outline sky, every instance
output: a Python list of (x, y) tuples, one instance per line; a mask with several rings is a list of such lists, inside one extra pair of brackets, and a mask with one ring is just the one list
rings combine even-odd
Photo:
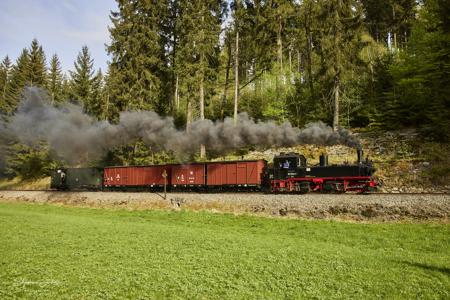
[(109, 19), (110, 10), (117, 11), (117, 5), (115, 0), (0, 0), (0, 57), (1, 61), (7, 54), (14, 62), (23, 48), (29, 47), (33, 38), (37, 39), (44, 49), (48, 62), (51, 56), (56, 53), (59, 57), (64, 71), (73, 70), (73, 64), (82, 46), (87, 45), (94, 60), (95, 69), (101, 68), (105, 72), (108, 59), (104, 44), (109, 43), (109, 36), (108, 27), (111, 23)]

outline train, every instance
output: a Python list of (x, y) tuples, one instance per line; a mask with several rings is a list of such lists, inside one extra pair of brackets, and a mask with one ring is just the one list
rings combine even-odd
[(59, 168), (52, 173), (51, 180), (51, 189), (65, 191), (87, 190), (94, 191), (156, 191), (183, 192), (187, 191), (208, 192), (242, 192), (287, 193), (299, 193), (318, 192), (343, 193), (348, 192), (365, 193), (374, 192), (377, 188), (378, 184), (374, 177), (375, 169), (368, 157), (364, 160), (362, 150), (358, 149), (356, 162), (337, 165), (328, 163), (328, 155), (321, 153), (318, 165), (309, 165), (304, 155), (297, 153), (281, 153), (274, 156), (273, 163), (269, 164), (266, 160), (249, 160), (200, 162), (181, 164), (169, 164), (138, 166), (113, 166), (98, 168)]

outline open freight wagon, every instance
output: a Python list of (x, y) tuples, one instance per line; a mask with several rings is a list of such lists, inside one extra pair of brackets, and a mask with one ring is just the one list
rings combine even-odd
[(216, 162), (207, 163), (207, 183), (208, 189), (215, 190), (243, 190), (241, 191), (250, 190), (260, 190), (262, 185), (263, 175), (264, 170), (266, 167), (266, 160), (256, 160), (254, 161), (238, 161)]
[(155, 191), (163, 189), (165, 184), (170, 187), (171, 183), (171, 179), (172, 165), (154, 165), (150, 166), (124, 166), (104, 167), (104, 175), (103, 182), (105, 190), (155, 190)]

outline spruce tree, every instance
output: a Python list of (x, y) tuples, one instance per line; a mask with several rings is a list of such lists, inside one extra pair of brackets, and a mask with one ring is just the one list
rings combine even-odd
[[(386, 46), (391, 42), (391, 46), (395, 48), (400, 47), (406, 44), (411, 32), (411, 27), (416, 14), (416, 10), (419, 1), (413, 0), (361, 0), (364, 8), (364, 19), (369, 32), (377, 42), (383, 42)], [(390, 36), (391, 41), (387, 41)]]
[(52, 103), (56, 103), (64, 101), (62, 87), (63, 77), (61, 69), (61, 65), (57, 54), (54, 54), (50, 60), (50, 64), (48, 78), (48, 89), (50, 97)]
[(23, 88), (27, 85), (30, 72), (30, 61), (29, 54), (28, 50), (24, 48), (19, 56), (16, 61), (16, 62), (12, 68), (11, 72), (10, 89), (10, 93), (6, 95), (6, 112), (10, 113), (15, 110), (22, 94)]
[[(224, 10), (224, 2), (215, 0), (194, 0), (180, 3), (181, 16), (179, 20), (180, 35), (177, 64), (180, 76), (182, 81), (187, 88), (187, 126), (192, 121), (193, 117), (192, 107), (194, 103), (190, 102), (194, 99), (198, 99), (199, 115), (200, 120), (205, 118), (205, 103), (207, 95), (216, 79), (216, 73), (218, 66), (219, 44), (219, 38), (221, 27), (221, 23)], [(201, 149), (201, 157), (205, 157), (205, 150), (203, 146)]]
[(45, 54), (43, 50), (41, 45), (39, 45), (37, 39), (33, 39), (29, 51), (29, 73), (27, 79), (27, 84), (31, 86), (46, 87), (47, 80), (46, 75), (46, 63)]
[(71, 81), (70, 76), (66, 75), (68, 74), (63, 74), (62, 76), (61, 95), (61, 99), (63, 99), (65, 101), (69, 100), (71, 97)]
[(71, 81), (71, 96), (73, 100), (80, 101), (83, 105), (85, 111), (88, 111), (91, 105), (92, 87), (94, 79), (93, 59), (92, 59), (87, 46), (83, 46), (81, 51), (80, 51), (74, 64), (74, 71), (70, 71)]
[(88, 113), (89, 113), (95, 116), (99, 119), (105, 119), (105, 110), (104, 85), (104, 77), (100, 68), (95, 75), (92, 80), (90, 100), (86, 109)]
[(322, 66), (325, 85), (328, 80), (329, 90), (328, 95), (331, 95), (333, 106), (333, 115), (332, 119), (333, 129), (337, 130), (339, 126), (340, 110), (340, 103), (343, 93), (345, 93), (345, 83), (346, 73), (355, 71), (361, 62), (359, 54), (363, 46), (361, 41), (362, 31), (362, 7), (356, 0), (323, 0), (321, 3), (321, 14), (322, 28), (320, 42), (320, 53), (322, 60)]
[(9, 58), (9, 56), (6, 56), (0, 65), (0, 113), (3, 112), (7, 111), (7, 103), (6, 98), (7, 96), (10, 92), (10, 88), (11, 66), (11, 62)]
[(436, 0), (429, 0), (423, 6), (413, 27), (411, 38), (405, 51), (396, 56), (388, 70), (388, 75), (392, 76), (393, 86), (390, 90), (386, 92), (387, 100), (379, 105), (380, 114), (379, 119), (386, 128), (413, 127), (419, 128), (425, 137), (445, 142), (450, 141), (450, 35), (449, 6), (446, 1)]
[(168, 12), (166, 16), (166, 20), (163, 23), (163, 40), (165, 40), (164, 44), (166, 44), (167, 53), (166, 53), (168, 69), (168, 75), (170, 78), (171, 85), (170, 92), (171, 92), (169, 97), (170, 101), (170, 110), (175, 113), (179, 113), (180, 109), (179, 82), (179, 78), (177, 72), (177, 67), (176, 63), (180, 33), (179, 26), (178, 18), (180, 17), (180, 0), (168, 0)]
[(170, 90), (165, 87), (169, 82), (167, 74), (165, 45), (167, 41), (164, 22), (167, 18), (168, 4), (164, 1), (117, 0), (119, 10), (111, 13), (111, 20), (113, 24), (109, 29), (112, 41), (107, 48), (108, 53), (113, 57), (110, 64), (108, 84), (110, 97), (119, 111), (133, 109), (152, 109), (161, 113), (168, 111), (168, 101)]

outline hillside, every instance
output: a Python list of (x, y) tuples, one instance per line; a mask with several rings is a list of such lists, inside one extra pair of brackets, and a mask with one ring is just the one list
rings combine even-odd
[[(377, 169), (376, 176), (381, 184), (380, 191), (396, 193), (402, 192), (421, 193), (450, 193), (450, 150), (441, 144), (423, 141), (415, 131), (411, 130), (406, 131), (378, 132), (358, 132), (364, 152), (364, 156), (368, 155)], [(298, 152), (306, 156), (309, 164), (319, 164), (319, 154), (326, 152), (329, 156), (329, 164), (336, 164), (356, 161), (356, 150), (343, 146), (320, 147), (312, 145), (305, 145), (296, 147), (271, 149), (263, 151), (253, 150), (241, 156), (229, 156), (218, 159), (264, 159), (271, 161), (274, 155), (281, 152)]]

